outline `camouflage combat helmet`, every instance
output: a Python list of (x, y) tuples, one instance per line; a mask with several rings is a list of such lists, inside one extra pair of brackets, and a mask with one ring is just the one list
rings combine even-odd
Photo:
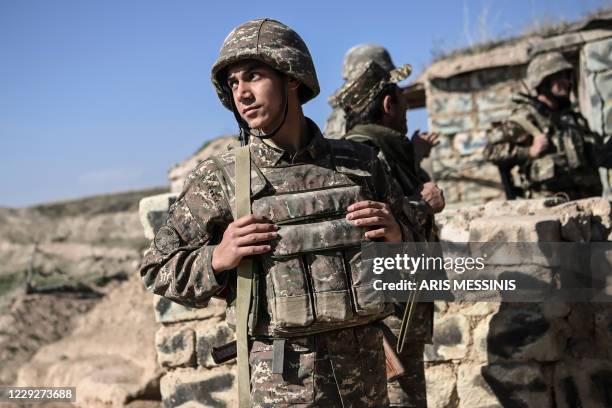
[(529, 63), (527, 70), (527, 76), (526, 81), (529, 88), (535, 90), (542, 82), (545, 78), (556, 73), (567, 70), (572, 70), (573, 66), (566, 60), (560, 52), (551, 52), (538, 55)]
[(353, 47), (349, 49), (344, 58), (342, 76), (345, 81), (353, 78), (356, 72), (359, 67), (366, 64), (371, 61), (378, 63), (382, 68), (388, 71), (395, 69), (395, 66), (387, 49), (379, 45), (362, 44)]
[(225, 107), (232, 110), (232, 103), (223, 88), (224, 74), (227, 67), (237, 62), (245, 60), (254, 60), (262, 62), (298, 80), (301, 84), (299, 91), (300, 102), (304, 103), (318, 95), (320, 90), (315, 68), (309, 50), (300, 36), (289, 27), (275, 20), (269, 19), (258, 19), (249, 21), (235, 28), (226, 38), (221, 48), (219, 56), (212, 68), (211, 78), (218, 96)]
[(345, 110), (347, 114), (350, 112), (359, 113), (365, 109), (383, 90), (388, 84), (395, 84), (403, 80), (409, 76), (412, 70), (411, 66), (407, 64), (391, 70), (390, 71), (384, 68), (376, 62), (372, 61), (359, 66), (353, 75), (353, 79), (347, 80), (343, 86), (333, 95), (335, 105)]

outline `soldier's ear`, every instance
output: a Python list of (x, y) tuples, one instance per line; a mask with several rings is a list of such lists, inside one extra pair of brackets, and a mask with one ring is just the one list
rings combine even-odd
[(301, 83), (294, 78), (287, 76), (287, 79), (288, 89), (292, 91), (297, 91), (301, 84)]
[(386, 95), (383, 99), (383, 113), (387, 115), (392, 115), (394, 114), (396, 109), (397, 109), (397, 104), (392, 95)]

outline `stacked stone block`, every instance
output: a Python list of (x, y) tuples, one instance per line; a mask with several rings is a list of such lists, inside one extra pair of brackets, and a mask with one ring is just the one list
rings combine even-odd
[[(186, 406), (193, 407), (230, 407), (237, 406), (237, 400), (234, 361), (219, 366), (214, 363), (210, 354), (212, 347), (219, 346), (233, 340), (235, 335), (225, 322), (225, 302), (219, 299), (212, 299), (206, 308), (198, 309), (185, 307), (159, 296), (153, 295), (153, 304), (156, 320), (160, 325), (155, 340), (158, 364), (166, 371), (159, 382), (163, 406), (170, 407)], [(156, 231), (165, 223), (169, 206), (176, 200), (176, 194), (164, 194), (143, 199), (140, 204), (140, 214), (147, 238), (152, 239)]]
[[(473, 303), (461, 302), (450, 303), (436, 302), (433, 345), (426, 346), (425, 355), (429, 407), (551, 407), (612, 407), (612, 305), (604, 303), (510, 303), (488, 302)], [(611, 228), (611, 203), (599, 197), (550, 207), (547, 200), (493, 201), (483, 205), (447, 211), (440, 218), (442, 239), (449, 241), (464, 242), (470, 240), (482, 241), (517, 242), (571, 241), (578, 242), (609, 241)], [(602, 257), (594, 255), (612, 269), (612, 253)], [(528, 273), (528, 259), (521, 267)], [(612, 290), (612, 282), (608, 282), (608, 291)]]
[(461, 203), (466, 204), (482, 202), (503, 197), (503, 189), (497, 168), (493, 165), (483, 161), (482, 152), (487, 142), (486, 131), (490, 128), (492, 123), (504, 120), (510, 114), (512, 103), (512, 96), (521, 89), (520, 80), (524, 67), (514, 67), (502, 70), (498, 69), (483, 70), (459, 75), (445, 79), (431, 79), (427, 85), (427, 105), (431, 130), (440, 133), (440, 143), (432, 152), (432, 168), (434, 178), (443, 189), (448, 203), (453, 204)]

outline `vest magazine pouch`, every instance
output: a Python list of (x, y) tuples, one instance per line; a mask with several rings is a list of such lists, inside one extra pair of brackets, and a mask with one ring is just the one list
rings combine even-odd
[(274, 259), (283, 259), (307, 253), (327, 251), (337, 248), (342, 248), (360, 245), (365, 230), (354, 225), (344, 218), (333, 220), (303, 224), (281, 226), (278, 231), (279, 237), (272, 245), (271, 257)]
[(268, 283), (267, 297), (272, 310), (272, 326), (280, 329), (284, 328), (301, 327), (308, 326), (314, 322), (314, 312), (311, 297), (308, 288), (309, 287), (308, 278), (303, 267), (302, 259), (298, 256), (285, 259), (272, 261), (269, 257), (265, 256), (264, 259), (268, 273), (266, 279)]
[(279, 195), (269, 196), (256, 200), (253, 204), (253, 212), (257, 214), (266, 216), (278, 224), (295, 224), (310, 221), (322, 220), (330, 217), (338, 218), (343, 217), (346, 213), (346, 208), (356, 202), (362, 200), (361, 190), (360, 186), (354, 185), (346, 185), (327, 190), (325, 194), (318, 190)]
[(347, 281), (347, 276), (345, 272), (344, 257), (342, 251), (333, 251), (324, 253), (313, 253), (304, 255), (304, 263), (309, 273), (311, 286), (313, 294), (316, 318), (317, 322), (332, 323), (341, 322), (349, 320), (354, 316), (351, 304), (349, 283)]
[(550, 154), (534, 160), (531, 164), (529, 173), (530, 175), (530, 180), (534, 182), (544, 182), (553, 179), (555, 176), (555, 162), (554, 155)]
[(361, 252), (361, 247), (345, 251), (345, 262), (348, 268), (352, 281), (352, 290), (354, 301), (355, 309), (358, 315), (363, 316), (378, 314), (384, 312), (386, 306), (384, 292), (374, 289), (374, 281), (378, 279), (372, 272), (370, 268), (365, 268), (362, 263)]

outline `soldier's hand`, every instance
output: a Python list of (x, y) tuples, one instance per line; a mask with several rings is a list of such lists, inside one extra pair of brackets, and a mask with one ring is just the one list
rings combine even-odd
[(423, 184), (422, 188), (420, 193), (422, 198), (426, 203), (428, 207), (428, 212), (431, 214), (435, 214), (440, 212), (444, 209), (445, 205), (445, 200), (443, 195), (443, 191), (433, 182), (428, 182)]
[(540, 133), (536, 135), (535, 134), (532, 145), (529, 148), (529, 156), (533, 158), (539, 157), (543, 152), (547, 150), (549, 146), (549, 142), (547, 137), (544, 133)]
[(240, 218), (229, 224), (223, 235), (222, 240), (213, 251), (212, 260), (212, 267), (215, 273), (219, 273), (223, 271), (232, 269), (238, 266), (243, 257), (265, 253), (271, 251), (271, 246), (262, 243), (274, 239), (278, 236), (277, 227), (266, 218), (262, 216), (252, 214)]
[(418, 128), (413, 134), (412, 141), (414, 149), (415, 155), (418, 159), (429, 157), (432, 148), (438, 144), (438, 133), (432, 132), (421, 132)]
[(347, 209), (348, 213), (346, 219), (352, 221), (356, 226), (363, 227), (372, 227), (365, 233), (365, 237), (369, 239), (382, 238), (387, 242), (401, 242), (402, 236), (400, 227), (392, 213), (389, 205), (385, 203), (367, 200), (369, 201), (361, 201), (351, 205)]

